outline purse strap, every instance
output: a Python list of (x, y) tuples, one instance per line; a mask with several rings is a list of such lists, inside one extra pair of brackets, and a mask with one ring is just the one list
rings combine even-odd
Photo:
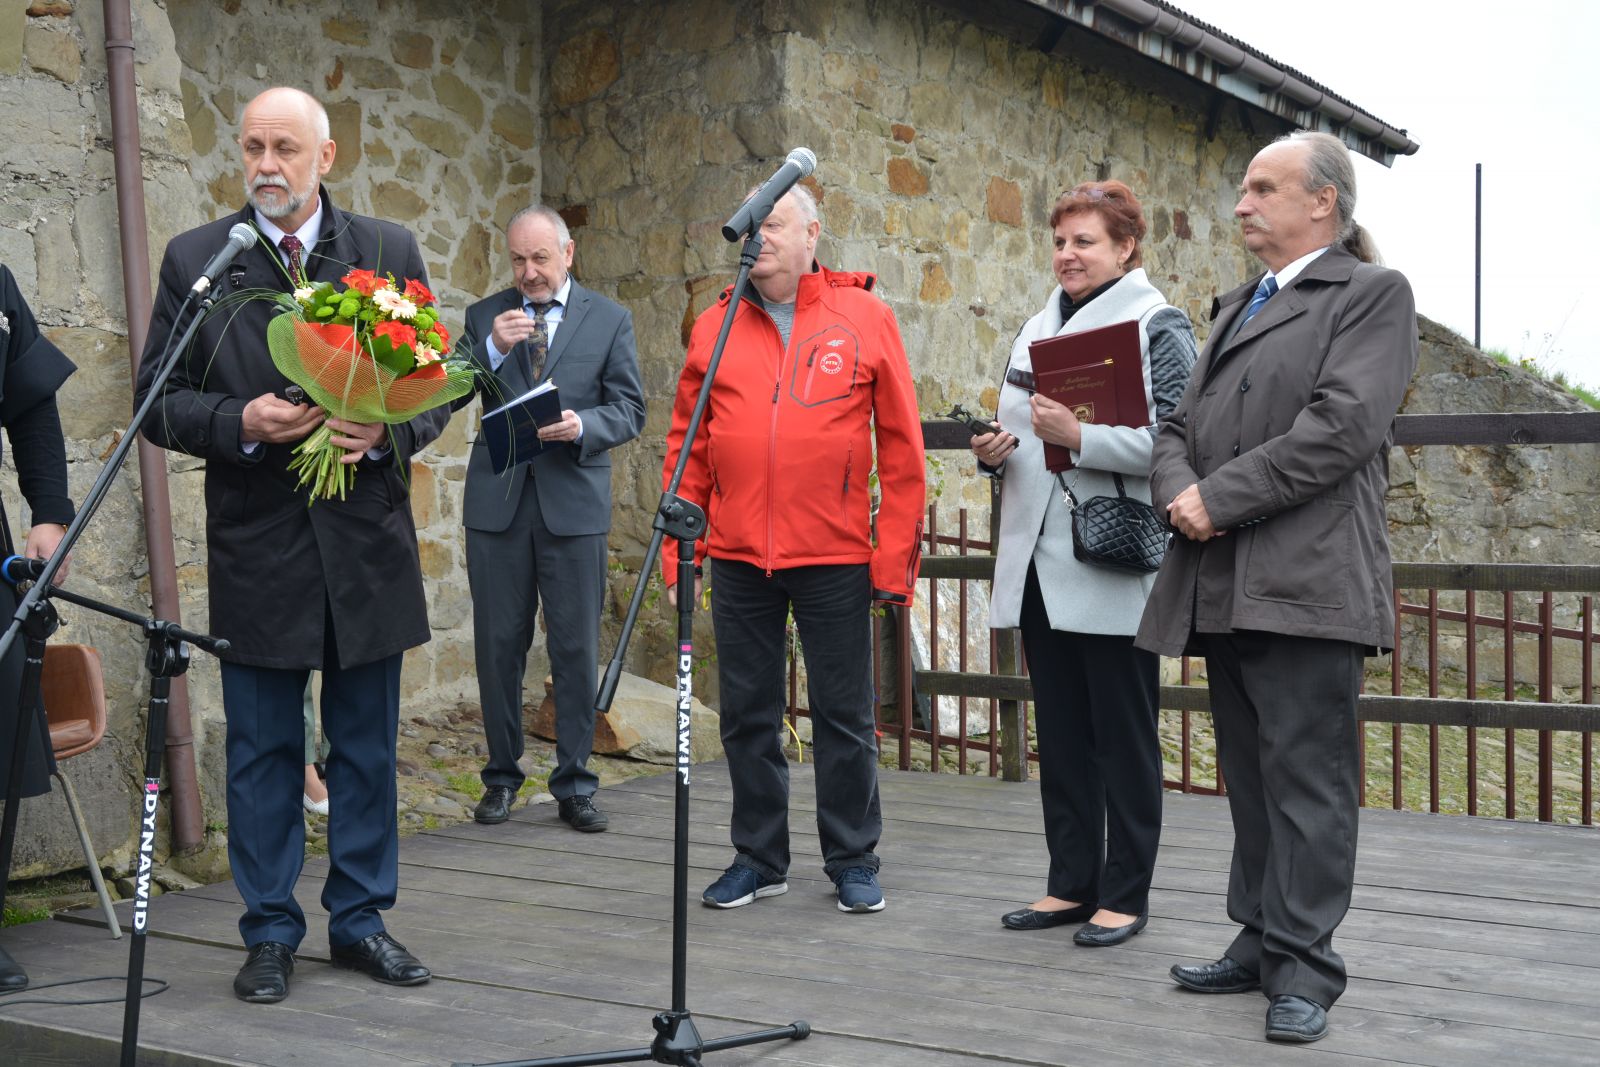
[[(1071, 486), (1067, 482), (1062, 472), (1057, 472), (1056, 476), (1063, 492), (1063, 500), (1070, 510), (1076, 509), (1080, 504)], [(1124, 482), (1120, 473), (1114, 471), (1112, 474), (1119, 498), (1127, 499)], [(1074, 468), (1074, 477), (1073, 484), (1076, 484), (1078, 468)]]

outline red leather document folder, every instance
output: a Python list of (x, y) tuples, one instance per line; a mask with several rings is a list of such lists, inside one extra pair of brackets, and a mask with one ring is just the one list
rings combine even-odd
[[(1074, 410), (1081, 422), (1141, 427), (1149, 423), (1137, 321), (1132, 320), (1082, 332), (1045, 338), (1029, 344), (1036, 391)], [(1047, 468), (1055, 473), (1072, 467), (1069, 449), (1045, 441), (1044, 452)]]

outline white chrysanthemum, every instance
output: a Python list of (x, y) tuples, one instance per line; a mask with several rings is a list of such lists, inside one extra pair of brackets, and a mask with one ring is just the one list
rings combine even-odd
[(314, 289), (310, 287), (302, 287), (294, 289), (293, 296), (296, 301), (303, 304), (309, 304), (314, 294)]
[(415, 304), (392, 289), (384, 288), (376, 291), (372, 297), (373, 302), (380, 308), (385, 311), (394, 319), (408, 321), (415, 317), (418, 310)]

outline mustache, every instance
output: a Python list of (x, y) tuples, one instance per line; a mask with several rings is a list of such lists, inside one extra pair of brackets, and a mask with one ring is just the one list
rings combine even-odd
[(1264, 233), (1272, 233), (1272, 228), (1269, 222), (1257, 216), (1246, 216), (1241, 221), (1242, 230), (1255, 230)]
[(254, 192), (266, 187), (274, 187), (290, 192), (290, 186), (286, 179), (280, 175), (259, 175), (250, 182), (249, 189)]

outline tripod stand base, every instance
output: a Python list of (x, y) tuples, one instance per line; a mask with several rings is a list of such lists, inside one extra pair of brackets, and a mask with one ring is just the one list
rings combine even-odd
[(477, 1065), (456, 1062), (452, 1067), (597, 1067), (608, 1064), (647, 1062), (688, 1067), (702, 1067), (704, 1053), (781, 1040), (802, 1040), (811, 1034), (808, 1022), (798, 1021), (786, 1026), (705, 1041), (701, 1039), (689, 1011), (663, 1011), (652, 1019), (658, 1035), (650, 1047), (549, 1058), (519, 1060)]

